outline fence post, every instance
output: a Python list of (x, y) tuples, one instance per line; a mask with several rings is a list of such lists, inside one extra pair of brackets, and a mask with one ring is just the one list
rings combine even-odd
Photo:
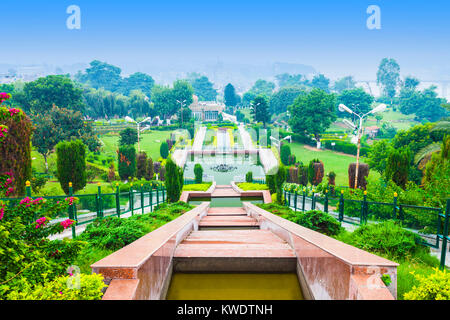
[(317, 190), (313, 189), (312, 192), (312, 199), (311, 210), (315, 210), (316, 205), (315, 200), (315, 191)]
[(134, 196), (133, 187), (133, 183), (130, 184), (129, 195), (129, 199), (130, 197), (129, 203), (130, 201), (131, 214), (133, 217), (134, 213)]
[(291, 193), (289, 190), (288, 195), (288, 208), (292, 207), (291, 206)]
[(141, 205), (141, 213), (144, 214), (144, 196), (143, 189), (143, 185), (142, 183), (140, 189)]
[(120, 196), (119, 183), (116, 183), (116, 192), (115, 196), (116, 200), (116, 212), (118, 217), (120, 218)]
[(150, 211), (153, 212), (153, 186), (151, 186), (150, 191)]
[(341, 194), (339, 202), (339, 221), (342, 222), (344, 218), (344, 190), (341, 190)]
[[(69, 217), (70, 220), (75, 220), (74, 217), (74, 204), (72, 205), (70, 205), (68, 209)], [(75, 227), (77, 223), (76, 221), (71, 227), (72, 235), (72, 239), (75, 239), (76, 237), (76, 232)], [(73, 186), (72, 182), (69, 182), (69, 198), (73, 196)]]
[(303, 194), (302, 205), (302, 210), (304, 213), (305, 209), (306, 193), (306, 188), (304, 186), (303, 190)]
[(441, 257), (440, 266), (440, 270), (444, 270), (445, 266), (446, 255), (447, 247), (448, 236), (449, 226), (450, 206), (450, 199), (447, 199), (446, 210), (445, 214), (444, 227), (442, 238), (443, 242), (442, 241)]
[(156, 205), (159, 205), (159, 187), (157, 184), (156, 189)]
[(297, 212), (297, 204), (298, 194), (297, 190), (295, 190), (294, 203), (294, 211)]
[(101, 185), (102, 184), (98, 183), (98, 193), (97, 197), (98, 197), (97, 217), (99, 218), (103, 218), (103, 205), (102, 200)]
[(165, 192), (166, 190), (164, 186), (162, 188), (162, 197), (163, 203), (166, 202)]
[(367, 191), (364, 191), (363, 201), (362, 204), (361, 213), (360, 224), (366, 224), (367, 222)]
[(397, 199), (398, 195), (397, 192), (394, 192), (393, 208), (393, 219), (396, 220), (397, 216)]
[(328, 191), (329, 190), (325, 189), (325, 197), (324, 210), (327, 214), (328, 212)]
[(31, 183), (30, 181), (26, 181), (26, 196), (31, 198)]

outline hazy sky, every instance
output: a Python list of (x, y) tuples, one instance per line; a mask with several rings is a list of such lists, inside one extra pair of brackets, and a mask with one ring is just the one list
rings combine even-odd
[[(55, 65), (82, 62), (87, 63), (94, 59), (136, 69), (145, 65), (205, 63), (219, 61), (255, 64), (277, 62), (287, 62), (307, 64), (333, 78), (351, 74), (360, 79), (375, 79), (377, 68), (382, 57), (392, 57), (399, 62), (403, 75), (410, 74), (429, 78), (450, 79), (450, 0), (419, 1), (415, 0), (321, 0), (269, 1), (261, 0), (155, 1), (57, 0), (1, 0), (0, 32), (2, 40), (0, 51), (0, 63), (15, 64), (45, 63)], [(67, 15), (66, 10), (69, 5), (78, 5), (81, 9), (81, 30), (69, 30), (66, 26)], [(378, 5), (381, 10), (381, 30), (369, 30), (365, 24), (369, 16), (366, 12), (369, 5)]]

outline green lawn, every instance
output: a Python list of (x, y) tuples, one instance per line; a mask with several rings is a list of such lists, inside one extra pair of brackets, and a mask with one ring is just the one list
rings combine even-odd
[[(324, 164), (325, 171), (325, 175), (332, 171), (336, 172), (336, 186), (348, 186), (348, 167), (350, 163), (356, 162), (356, 158), (355, 156), (339, 154), (329, 150), (318, 151), (314, 151), (306, 149), (304, 145), (299, 143), (290, 144), (292, 154), (295, 154), (297, 161), (301, 161), (304, 165), (308, 165), (311, 160), (316, 159), (321, 160)], [(369, 176), (378, 177), (379, 175), (375, 170), (371, 170)], [(364, 162), (364, 158), (361, 158), (361, 162)]]

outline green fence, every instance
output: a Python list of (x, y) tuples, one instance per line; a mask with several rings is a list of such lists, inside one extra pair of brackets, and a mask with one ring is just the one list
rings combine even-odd
[[(138, 214), (143, 214), (147, 211), (152, 212), (157, 205), (166, 202), (167, 198), (166, 189), (163, 187), (139, 186), (141, 187), (131, 186), (129, 191), (120, 193), (119, 186), (116, 186), (116, 192), (112, 193), (102, 193), (100, 185), (96, 194), (74, 194), (71, 184), (69, 187), (69, 195), (59, 196), (31, 196), (31, 188), (28, 184), (26, 190), (26, 195), (31, 198), (43, 198), (49, 201), (63, 201), (68, 197), (74, 197), (80, 200), (74, 205), (69, 207), (67, 211), (59, 212), (53, 220), (54, 223), (68, 219), (76, 221), (72, 226), (72, 238), (76, 238), (76, 227), (90, 223), (97, 219), (112, 216), (121, 217), (127, 214), (133, 215)], [(0, 200), (8, 206), (17, 206), (23, 198), (5, 198)], [(29, 223), (34, 222), (37, 217), (30, 217)]]
[[(395, 220), (400, 222), (403, 227), (420, 235), (422, 240), (421, 244), (437, 249), (441, 248), (441, 269), (445, 264), (445, 259), (447, 252), (447, 242), (450, 240), (449, 233), (450, 199), (448, 199), (445, 211), (441, 208), (418, 206), (398, 203), (397, 194), (393, 195), (392, 202), (376, 202), (367, 200), (367, 192), (364, 192), (363, 199), (345, 199), (343, 190), (340, 196), (331, 196), (326, 189), (323, 195), (314, 192), (314, 189), (309, 195), (305, 188), (302, 192), (291, 192), (284, 189), (285, 204), (294, 210), (303, 212), (316, 209), (320, 206), (323, 211), (335, 216), (341, 222), (357, 225), (361, 225), (369, 223), (375, 223), (388, 220)], [(336, 210), (330, 210), (330, 207), (336, 207)]]

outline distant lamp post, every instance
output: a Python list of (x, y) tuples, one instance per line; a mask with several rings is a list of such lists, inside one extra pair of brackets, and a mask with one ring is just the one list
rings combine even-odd
[(141, 151), (140, 146), (140, 125), (143, 123), (151, 121), (151, 118), (149, 117), (140, 122), (135, 121), (135, 120), (128, 116), (126, 116), (125, 119), (127, 122), (134, 123), (137, 125), (138, 141), (138, 152), (140, 152)]
[[(357, 160), (356, 164), (355, 183), (355, 190), (358, 186), (357, 183), (358, 179), (359, 163), (360, 151), (361, 143), (361, 139), (363, 127), (363, 119), (367, 116), (371, 114), (375, 114), (376, 113), (385, 111), (387, 107), (385, 104), (379, 104), (378, 106), (367, 113), (362, 115), (356, 113), (343, 104), (339, 104), (339, 111), (342, 112), (346, 112), (353, 115), (357, 116), (360, 119), (358, 128), (357, 141)], [(351, 125), (353, 128), (357, 128), (354, 124), (349, 121), (345, 119), (344, 122)]]
[(181, 101), (177, 100), (176, 101), (180, 104), (181, 108), (181, 128), (183, 124), (183, 109), (185, 105), (186, 101), (186, 100)]

